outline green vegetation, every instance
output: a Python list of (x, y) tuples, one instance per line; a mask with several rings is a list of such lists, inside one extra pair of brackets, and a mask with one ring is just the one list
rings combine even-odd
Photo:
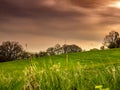
[(0, 90), (120, 90), (120, 85), (119, 87), (120, 79), (120, 49), (113, 49), (109, 50), (92, 51), (84, 52), (74, 53), (59, 55), (53, 56), (49, 56), (37, 58), (32, 58), (28, 60), (20, 60), (0, 63)]

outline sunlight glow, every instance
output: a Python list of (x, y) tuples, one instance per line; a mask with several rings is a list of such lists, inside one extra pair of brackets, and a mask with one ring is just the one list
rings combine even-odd
[(109, 5), (109, 7), (111, 7), (120, 8), (120, 1), (118, 2), (116, 2)]

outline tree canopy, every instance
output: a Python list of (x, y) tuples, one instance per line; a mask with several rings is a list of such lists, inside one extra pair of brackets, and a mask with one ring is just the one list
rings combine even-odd
[(103, 43), (103, 45), (109, 48), (119, 48), (120, 46), (120, 40), (119, 33), (115, 31), (111, 31), (110, 33), (109, 31), (109, 34), (105, 36)]
[(0, 60), (3, 61), (10, 61), (15, 60), (20, 58), (23, 51), (23, 49), (21, 45), (17, 42), (11, 41), (5, 41), (7, 42), (3, 42), (1, 46), (0, 44)]

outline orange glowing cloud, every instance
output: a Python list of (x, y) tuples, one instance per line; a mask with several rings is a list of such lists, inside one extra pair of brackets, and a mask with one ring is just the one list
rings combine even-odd
[(120, 9), (120, 1), (115, 1), (117, 2), (114, 2), (108, 5), (109, 7), (118, 8)]

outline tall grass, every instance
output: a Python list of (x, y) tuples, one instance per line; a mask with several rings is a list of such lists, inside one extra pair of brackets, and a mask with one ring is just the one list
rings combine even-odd
[(1, 71), (0, 76), (0, 90), (96, 90), (120, 90), (120, 85), (119, 87), (120, 79), (120, 66), (119, 64), (115, 64), (98, 66), (94, 64), (94, 63), (88, 66), (86, 65), (81, 65), (80, 61), (79, 63), (78, 61), (77, 64), (71, 63), (69, 62), (69, 58), (67, 54), (66, 57), (66, 63), (64, 66), (60, 63), (58, 63), (54, 64), (50, 58), (50, 60), (49, 64), (50, 64), (48, 68), (48, 64), (44, 63), (43, 67), (38, 67), (38, 65), (37, 63), (33, 61), (27, 66), (25, 68), (23, 71), (23, 74), (19, 75), (17, 71), (14, 72), (10, 74), (3, 71)]
[(71, 53), (67, 55), (62, 55), (45, 57), (36, 59), (34, 58), (30, 60), (24, 60), (14, 61), (10, 62), (0, 63), (0, 90), (120, 90), (120, 85), (119, 87), (120, 79), (120, 57), (119, 52), (120, 54), (120, 49), (114, 49), (112, 50), (96, 51), (77, 53)]

